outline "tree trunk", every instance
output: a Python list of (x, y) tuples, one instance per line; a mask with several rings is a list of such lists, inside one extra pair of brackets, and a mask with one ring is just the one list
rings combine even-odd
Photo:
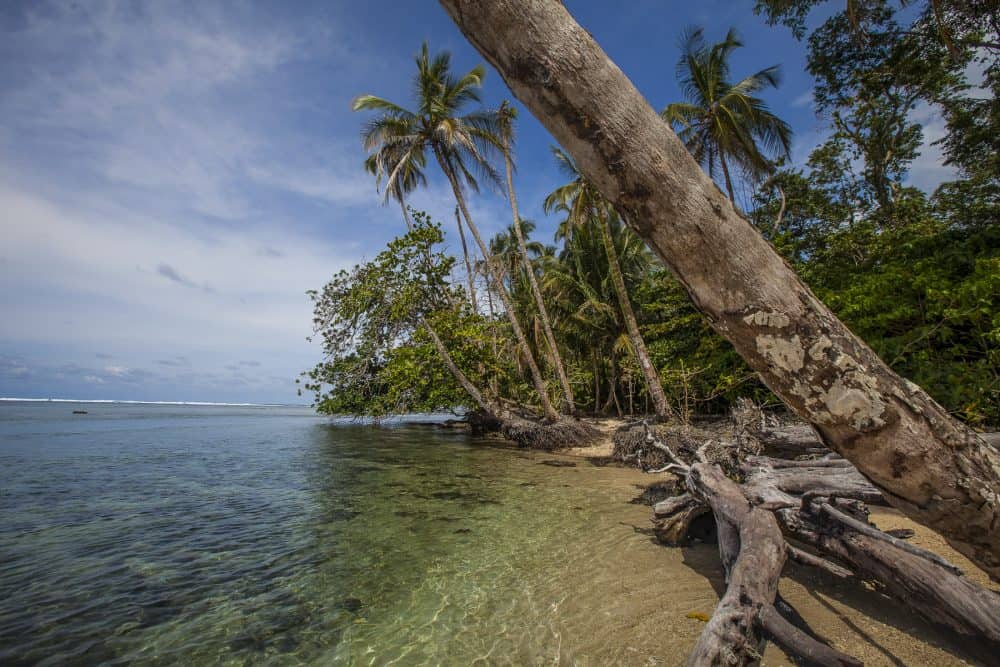
[(725, 184), (731, 204), (735, 207), (735, 202), (734, 191), (728, 167), (723, 153), (721, 151), (719, 155), (720, 162), (724, 177)]
[(467, 288), (471, 306), (474, 311), (478, 311), (478, 306), (476, 293), (474, 285), (474, 274), (469, 256), (468, 250), (463, 228), (463, 225), (458, 206), (456, 206), (455, 213), (456, 221), (463, 251), (463, 255), (467, 273)]
[(593, 360), (594, 362), (594, 403), (593, 412), (595, 416), (599, 414), (600, 410), (600, 379), (598, 359), (595, 352)]
[(400, 206), (408, 231), (412, 231), (413, 227), (411, 219), (404, 200), (401, 198), (397, 201), (399, 201)]
[(453, 171), (440, 153), (435, 151), (436, 156), (440, 166), (448, 178), (459, 207), (484, 258), (488, 273), (501, 300), (521, 352), (529, 368), (530, 375), (539, 398), (545, 418), (555, 422), (559, 419), (559, 414), (553, 406), (546, 391), (543, 378), (532, 353), (498, 269), (490, 259), (490, 254), (469, 214), (460, 185)]
[(573, 391), (560, 354), (540, 289), (529, 258), (521, 224), (513, 182), (512, 171), (512, 163), (509, 145), (504, 147), (504, 154), (508, 195), (512, 213), (514, 230), (517, 240), (522, 261), (542, 322), (544, 334), (549, 349), (551, 362), (557, 373), (565, 402), (566, 411), (572, 415), (576, 409)]
[(478, 389), (458, 367), (434, 329), (422, 316), (419, 322), (426, 330), (446, 366), (458, 382), (480, 408), (496, 419), (503, 419), (507, 416), (505, 411), (496, 404), (486, 399)]
[(671, 417), (672, 413), (655, 368), (650, 358), (639, 328), (626, 287), (612, 236), (609, 215), (601, 214), (602, 236), (608, 259), (612, 282), (625, 322), (627, 331), (641, 368), (648, 390), (653, 402), (655, 414), (664, 419)]
[(442, 0), (442, 4), (475, 47), (497, 68), (514, 94), (534, 113), (572, 157), (590, 182), (594, 183), (682, 282), (695, 305), (792, 410), (815, 425), (825, 443), (856, 465), (904, 514), (934, 529), (997, 580), (1000, 576), (1000, 455), (916, 387), (893, 372), (816, 297), (746, 219), (742, 218), (627, 78), (557, 0), (496, 0), (487, 4), (465, 0)]

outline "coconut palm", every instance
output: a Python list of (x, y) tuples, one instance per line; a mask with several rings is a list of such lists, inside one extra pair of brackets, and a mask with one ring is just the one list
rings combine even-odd
[[(621, 407), (617, 398), (617, 389), (622, 376), (617, 372), (622, 365), (631, 366), (629, 360), (635, 356), (617, 300), (606, 252), (602, 221), (588, 217), (582, 225), (563, 222), (557, 230), (557, 240), (563, 240), (562, 249), (548, 267), (543, 284), (559, 328), (561, 338), (569, 349), (583, 354), (577, 357), (578, 364), (591, 367), (593, 383), (593, 408), (596, 413), (609, 411), (612, 406)], [(641, 276), (650, 269), (651, 256), (645, 245), (623, 225), (617, 224), (612, 228), (615, 248), (624, 276)], [(607, 386), (606, 401), (601, 403), (601, 386)]]
[[(499, 184), (499, 177), (489, 160), (499, 149), (497, 114), (480, 108), (464, 113), (467, 106), (480, 103), (479, 92), (486, 70), (480, 65), (461, 76), (451, 74), (449, 52), (441, 52), (432, 58), (425, 42), (416, 58), (417, 72), (414, 78), (416, 112), (375, 95), (361, 95), (352, 102), (354, 111), (371, 111), (376, 113), (362, 128), (363, 146), (381, 167), (387, 184), (395, 184), (426, 161), (428, 153), (432, 154), (450, 184), (462, 215), (483, 257), (489, 260), (489, 252), (469, 212), (465, 196), (466, 189), (476, 192), (479, 188), (477, 176)], [(489, 274), (502, 301), (516, 339), (529, 370), (545, 416), (553, 421), (559, 417), (549, 399), (541, 373), (531, 351), (498, 271), (488, 262)], [(476, 307), (474, 294), (469, 294), (472, 305)]]
[(504, 161), (507, 191), (513, 220), (512, 229), (517, 240), (521, 258), (533, 297), (538, 310), (548, 349), (550, 362), (556, 371), (561, 387), (566, 409), (571, 413), (575, 411), (575, 400), (570, 382), (552, 329), (551, 320), (548, 314), (535, 272), (531, 264), (522, 228), (513, 181), (513, 160), (512, 153), (514, 141), (514, 122), (517, 116), (517, 109), (506, 99), (497, 110), (497, 118), (499, 134)]
[[(425, 161), (422, 155), (409, 153), (388, 147), (386, 149), (371, 153), (364, 162), (364, 168), (376, 178), (376, 188), (383, 193), (382, 204), (387, 203), (390, 198), (399, 203), (408, 230), (412, 230), (413, 226), (406, 205), (406, 196), (418, 187), (426, 184), (426, 177), (424, 173)], [(382, 189), (382, 181), (386, 181), (386, 187)]]
[(724, 40), (710, 47), (704, 42), (703, 29), (695, 28), (687, 31), (682, 38), (682, 55), (677, 65), (677, 77), (686, 101), (669, 104), (660, 115), (672, 125), (693, 156), (714, 179), (717, 167), (721, 170), (729, 198), (735, 204), (731, 167), (737, 167), (747, 179), (756, 180), (771, 171), (774, 158), (789, 155), (791, 136), (790, 126), (769, 111), (765, 102), (754, 94), (768, 87), (778, 87), (780, 80), (780, 67), (776, 65), (763, 69), (735, 83), (730, 82), (729, 58), (735, 49), (743, 46), (734, 29), (729, 30)]
[(547, 196), (543, 205), (546, 212), (561, 211), (566, 213), (568, 227), (583, 225), (589, 220), (599, 221), (604, 248), (608, 258), (609, 271), (613, 287), (632, 347), (639, 362), (655, 412), (659, 417), (666, 418), (672, 415), (666, 396), (639, 329), (632, 305), (625, 286), (624, 277), (614, 241), (612, 225), (617, 222), (617, 215), (605, 198), (584, 177), (573, 160), (559, 148), (553, 147), (552, 152), (561, 170), (571, 180)]

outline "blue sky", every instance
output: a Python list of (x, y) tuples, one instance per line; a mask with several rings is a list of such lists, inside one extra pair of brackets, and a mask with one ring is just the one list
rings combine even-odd
[[(455, 67), (464, 71), (482, 61), (435, 2), (104, 3), (3, 3), (0, 12), (0, 396), (161, 400), (299, 402), (293, 379), (319, 359), (319, 347), (308, 342), (312, 314), (305, 290), (319, 287), (336, 271), (372, 255), (403, 226), (396, 208), (382, 208), (372, 180), (361, 169), (360, 116), (349, 111), (352, 97), (369, 92), (407, 103), (413, 56), (423, 42), (452, 52)], [(804, 48), (783, 28), (770, 28), (752, 13), (752, 0), (708, 0), (697, 3), (632, 0), (628, 3), (566, 2), (569, 8), (657, 108), (680, 98), (674, 77), (678, 36), (690, 24), (702, 25), (713, 42), (735, 25), (746, 43), (734, 60), (735, 77), (780, 62), (785, 82), (765, 97), (795, 130), (794, 159), (800, 163), (823, 136), (825, 124), (813, 114)], [(560, 180), (549, 155), (550, 137), (526, 111), (519, 124), (517, 186), (523, 215), (538, 222), (540, 239), (549, 242), (556, 222), (541, 213), (541, 200)], [(436, 175), (412, 203), (451, 225), (453, 203), (445, 182)], [(504, 199), (487, 192), (473, 200), (472, 213), (485, 232), (494, 233), (510, 221)], [(910, 182), (929, 189), (949, 175), (932, 147), (915, 163)], [(499, 76), (490, 70), (483, 95), (488, 106), (510, 96)], [(941, 134), (940, 117), (918, 108), (928, 141)]]

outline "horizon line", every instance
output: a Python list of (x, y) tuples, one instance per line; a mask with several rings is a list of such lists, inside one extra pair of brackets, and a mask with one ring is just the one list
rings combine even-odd
[(251, 407), (312, 407), (307, 404), (273, 403), (223, 402), (195, 401), (161, 401), (118, 399), (82, 399), (46, 398), (0, 397), (0, 402), (43, 402), (66, 403), (137, 404), (206, 406)]

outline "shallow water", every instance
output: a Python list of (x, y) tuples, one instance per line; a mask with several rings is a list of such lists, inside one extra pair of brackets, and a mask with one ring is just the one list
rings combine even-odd
[[(722, 582), (714, 546), (668, 549), (655, 545), (649, 534), (649, 508), (627, 503), (646, 479), (637, 471), (594, 467), (586, 462), (486, 445), (463, 434), (410, 425), (378, 428), (329, 422), (296, 408), (87, 405), (88, 415), (72, 415), (69, 404), (0, 404), (0, 664), (574, 664), (680, 664), (703, 626), (689, 612), (710, 613)], [(841, 643), (867, 642), (877, 665), (886, 654), (947, 663), (950, 644), (919, 623), (904, 628), (899, 609), (857, 590), (791, 582), (782, 589), (809, 619)], [(929, 633), (930, 640), (915, 643), (906, 633)], [(771, 649), (766, 657), (773, 665), (785, 658)]]

